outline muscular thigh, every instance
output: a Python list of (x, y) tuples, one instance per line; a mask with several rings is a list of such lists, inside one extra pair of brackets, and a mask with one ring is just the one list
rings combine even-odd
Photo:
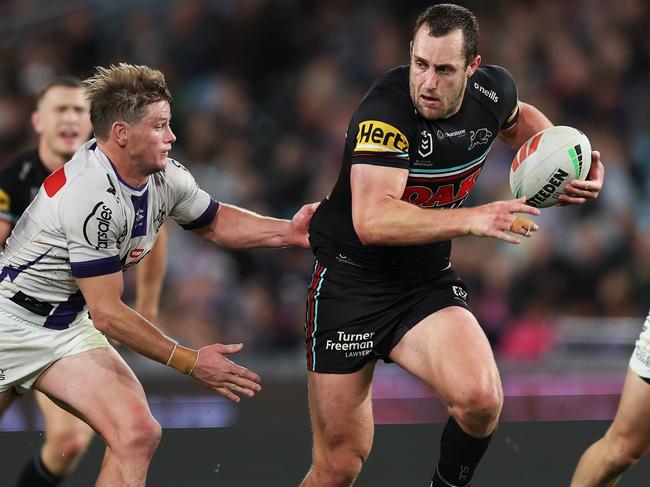
[(36, 389), (44, 393), (62, 407), (80, 417), (98, 432), (110, 444), (121, 427), (127, 428), (133, 426), (129, 422), (150, 413), (144, 392), (141, 385), (131, 370), (115, 350), (111, 347), (97, 349), (63, 358), (56, 362), (40, 375), (35, 385)]
[(330, 451), (343, 446), (356, 449), (369, 450), (373, 435), (373, 421), (371, 403), (371, 385), (374, 368), (374, 363), (370, 362), (356, 372), (345, 374), (331, 374), (308, 372), (310, 414), (312, 421), (315, 447), (317, 454), (322, 451)]
[(472, 314), (466, 309), (459, 307), (448, 307), (426, 317), (406, 333), (390, 353), (391, 359), (431, 386), (445, 403), (453, 403), (467, 391), (495, 387), (500, 392), (500, 380), (492, 351), (485, 334)]
[(416, 279), (372, 274), (347, 266), (326, 267), (317, 261), (308, 291), (306, 311), (305, 336), (308, 369), (315, 372), (332, 373), (349, 373), (361, 369), (366, 363), (380, 359), (390, 362), (389, 352), (408, 331), (425, 317), (438, 310), (452, 305), (467, 306), (465, 286), (451, 269), (435, 275)]

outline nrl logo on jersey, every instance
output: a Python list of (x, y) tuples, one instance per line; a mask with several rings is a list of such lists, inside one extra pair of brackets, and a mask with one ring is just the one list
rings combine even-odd
[(426, 130), (421, 131), (420, 143), (418, 149), (418, 154), (423, 157), (431, 155), (433, 148), (433, 141), (432, 134)]

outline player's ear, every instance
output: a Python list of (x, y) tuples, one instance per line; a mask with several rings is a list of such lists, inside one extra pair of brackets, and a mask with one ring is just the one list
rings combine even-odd
[(469, 78), (474, 75), (474, 74), (480, 65), (481, 63), (481, 56), (477, 54), (474, 58), (469, 64), (467, 72), (467, 77)]
[(32, 111), (31, 119), (31, 123), (34, 130), (38, 135), (42, 134), (42, 126), (40, 114), (36, 109), (33, 113)]
[(119, 147), (125, 147), (128, 141), (129, 129), (130, 128), (126, 122), (118, 121), (114, 122), (111, 128), (111, 138), (116, 142)]

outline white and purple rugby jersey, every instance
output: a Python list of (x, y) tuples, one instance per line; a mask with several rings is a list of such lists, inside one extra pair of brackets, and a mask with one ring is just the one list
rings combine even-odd
[(100, 276), (126, 269), (141, 260), (153, 247), (159, 230), (166, 216), (170, 216), (185, 229), (195, 229), (211, 223), (219, 205), (205, 192), (199, 188), (190, 173), (177, 161), (168, 158), (165, 170), (151, 175), (143, 186), (135, 188), (123, 181), (106, 155), (100, 151), (94, 138), (82, 146), (65, 166), (51, 174), (45, 181), (37, 196), (17, 223), (0, 259), (0, 310), (30, 324), (60, 330), (74, 325), (88, 314), (85, 302), (74, 278)]

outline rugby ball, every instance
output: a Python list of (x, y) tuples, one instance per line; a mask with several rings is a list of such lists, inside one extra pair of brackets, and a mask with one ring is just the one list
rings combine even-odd
[(525, 195), (527, 199), (526, 203), (531, 206), (542, 208), (553, 206), (558, 202), (558, 195), (563, 194), (563, 189), (566, 184), (575, 179), (584, 180), (589, 172), (591, 164), (591, 145), (584, 133), (572, 127), (566, 126), (552, 126), (534, 135), (518, 150), (512, 162), (510, 173), (510, 187), (513, 194), (516, 198)]

